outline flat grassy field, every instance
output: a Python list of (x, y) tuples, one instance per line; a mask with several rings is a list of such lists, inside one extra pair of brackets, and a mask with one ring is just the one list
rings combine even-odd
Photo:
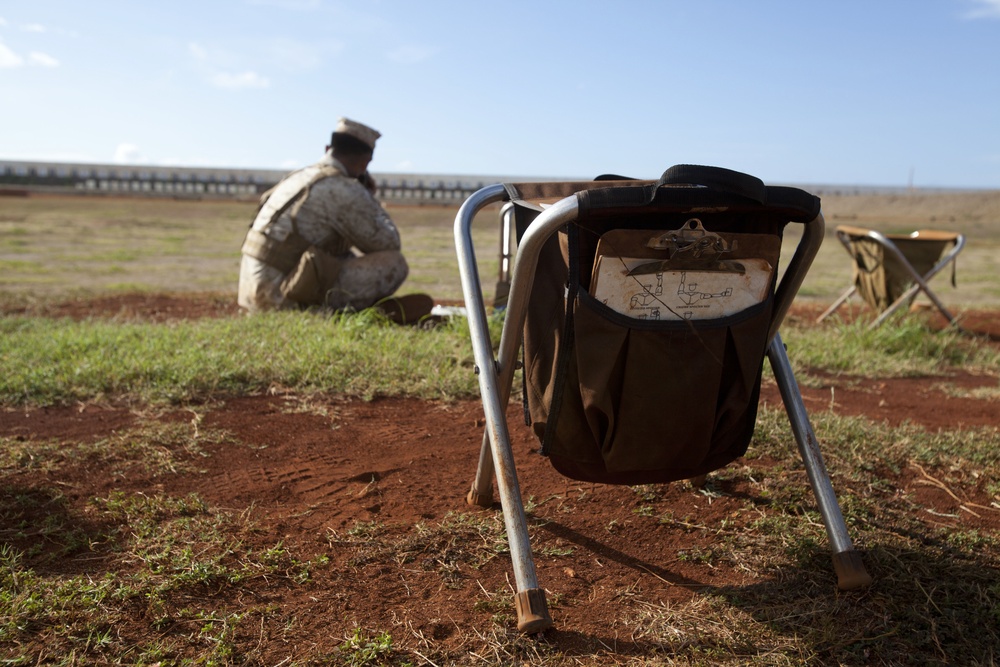
[[(967, 237), (966, 247), (957, 258), (956, 287), (950, 287), (951, 269), (945, 270), (932, 280), (931, 286), (946, 305), (980, 308), (992, 308), (1000, 305), (1000, 282), (998, 278), (1000, 241), (1000, 191), (948, 193), (923, 193), (917, 192), (901, 195), (850, 195), (828, 194), (822, 196), (823, 211), (827, 226), (827, 237), (799, 294), (800, 299), (826, 303), (831, 301), (851, 284), (851, 260), (833, 234), (833, 229), (840, 224), (871, 228), (886, 233), (909, 233), (918, 229), (935, 229), (962, 233)], [(786, 242), (794, 240), (795, 226), (791, 226)]]
[[(833, 300), (851, 280), (850, 260), (831, 232), (782, 331), (851, 538), (875, 582), (863, 591), (838, 591), (824, 528), (773, 377), (766, 369), (754, 434), (746, 455), (710, 474), (705, 484), (598, 485), (565, 479), (542, 456), (517, 398), (507, 408), (534, 557), (556, 626), (542, 635), (523, 635), (514, 628), (513, 572), (502, 512), (465, 504), (485, 425), (467, 327), (462, 317), (427, 327), (396, 327), (372, 310), (348, 316), (284, 311), (243, 318), (234, 304), (242, 238), (255, 208), (253, 202), (69, 197), (0, 197), (0, 665), (394, 665), (635, 665), (995, 665), (1000, 654), (1000, 323), (1000, 285), (995, 258), (1000, 245), (999, 192), (824, 197), (828, 229), (844, 222), (893, 232), (932, 227), (967, 233), (954, 290), (943, 273), (932, 284), (945, 303), (966, 315), (961, 330), (920, 315), (901, 314), (891, 325), (869, 330), (863, 317), (814, 321), (809, 314)], [(412, 272), (403, 289), (449, 301), (461, 299), (452, 235), (455, 207), (393, 206)], [(491, 298), (497, 270), (497, 209), (491, 209), (474, 226), (486, 296)], [(648, 413), (670, 412), (650, 391)], [(495, 341), (503, 318), (491, 317)]]
[[(229, 201), (199, 201), (147, 198), (32, 196), (0, 198), (0, 286), (7, 297), (36, 298), (57, 298), (88, 293), (147, 291), (232, 293), (235, 300), (242, 240), (257, 208), (253, 202)], [(427, 292), (440, 299), (459, 299), (461, 295), (452, 231), (456, 208), (437, 206), (408, 206), (389, 209), (401, 231), (411, 274), (402, 292)], [(488, 219), (477, 223), (478, 242), (491, 249), (482, 269), (485, 282), (492, 286), (496, 270), (497, 229), (495, 207)]]
[[(58, 298), (85, 292), (166, 291), (236, 293), (241, 242), (256, 208), (253, 202), (91, 197), (32, 196), (0, 198), (0, 286), (6, 298)], [(956, 289), (948, 285), (950, 270), (941, 274), (931, 283), (946, 304), (980, 308), (1000, 306), (1000, 282), (997, 278), (1000, 244), (1000, 191), (941, 194), (873, 195), (827, 195), (823, 198), (828, 237), (800, 293), (800, 299), (830, 303), (851, 281), (850, 259), (831, 233), (836, 224), (866, 226), (885, 231), (909, 231), (920, 227), (960, 231), (968, 236), (968, 246), (959, 258)], [(401, 232), (411, 273), (401, 292), (426, 292), (440, 300), (461, 299), (452, 232), (456, 208), (449, 206), (407, 206), (388, 207)], [(495, 207), (481, 213), (474, 226), (482, 280), (489, 299), (495, 282), (499, 233)], [(796, 228), (789, 228), (788, 243), (796, 241)]]

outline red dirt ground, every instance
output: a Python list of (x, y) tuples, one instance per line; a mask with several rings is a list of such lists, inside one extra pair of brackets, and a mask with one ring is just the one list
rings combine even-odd
[[(358, 562), (358, 548), (337, 542), (359, 521), (376, 521), (389, 531), (405, 531), (418, 522), (441, 523), (451, 510), (465, 511), (464, 497), (474, 472), (482, 430), (482, 410), (476, 400), (432, 404), (411, 399), (380, 399), (368, 402), (331, 395), (313, 402), (323, 410), (297, 410), (294, 396), (265, 395), (218, 399), (200, 407), (199, 429), (225, 429), (239, 441), (212, 445), (195, 461), (199, 474), (159, 475), (132, 469), (116, 474), (86, 463), (51, 480), (44, 471), (29, 471), (7, 480), (25, 488), (55, 482), (67, 496), (70, 508), (86, 516), (88, 499), (116, 491), (200, 495), (211, 506), (252, 513), (262, 527), (239, 538), (265, 549), (281, 542), (302, 561), (327, 553), (332, 566), (316, 573), (309, 584), (296, 586), (279, 580), (245, 591), (247, 605), (279, 604), (295, 610), (300, 623), (290, 633), (261, 623), (261, 640), (274, 643), (276, 655), (336, 646), (354, 626), (391, 631), (399, 643), (417, 651), (431, 638), (437, 651), (446, 646), (459, 655), (474, 628), (487, 629), (496, 610), (482, 603), (505, 594), (513, 580), (506, 555), (474, 568), (453, 558), (446, 550), (422, 554), (408, 563)], [(567, 655), (586, 655), (612, 644), (619, 658), (643, 654), (646, 649), (620, 621), (616, 607), (623, 596), (638, 595), (653, 605), (688, 599), (697, 587), (748, 584), (746, 573), (725, 563), (713, 568), (677, 557), (678, 550), (712, 546), (710, 531), (685, 531), (669, 525), (638, 529), (635, 509), (644, 502), (633, 489), (579, 483), (560, 477), (546, 464), (520, 418), (519, 406), (511, 405), (510, 417), (523, 494), (534, 498), (548, 522), (532, 529), (537, 548), (556, 554), (538, 558), (539, 582), (559, 595), (553, 613), (557, 626), (547, 639)], [(996, 402), (957, 397), (941, 389), (942, 378), (882, 379), (861, 387), (836, 377), (823, 377), (820, 387), (802, 388), (808, 406), (895, 423), (910, 422), (932, 429), (998, 424)], [(108, 438), (137, 422), (139, 412), (119, 404), (0, 410), (0, 436), (84, 442)], [(237, 310), (229, 298), (197, 295), (134, 295), (66, 303), (33, 314), (70, 316), (133, 316), (156, 320), (235, 315)], [(741, 482), (723, 482), (723, 496), (707, 496), (680, 482), (661, 488), (657, 506), (707, 525), (736, 511), (754, 491)], [(902, 470), (897, 484), (920, 505), (934, 509), (938, 523), (959, 512), (959, 501), (915, 470)], [(966, 313), (965, 326), (989, 345), (1000, 345), (1000, 313)], [(997, 387), (998, 377), (958, 372), (945, 380), (956, 388)], [(60, 566), (68, 572), (101, 574), (101, 559), (68, 559)], [(194, 413), (180, 410), (157, 416), (162, 420), (191, 422)], [(1000, 529), (999, 512), (987, 513), (977, 520), (988, 529)], [(778, 406), (780, 399), (773, 383), (764, 385), (763, 402)], [(989, 506), (989, 497), (970, 489), (965, 501)], [(138, 611), (134, 626), (119, 629), (127, 635), (147, 627)], [(441, 568), (454, 570), (454, 581), (441, 578)], [(798, 310), (791, 316), (808, 317), (812, 311)], [(963, 527), (978, 521), (963, 515)]]

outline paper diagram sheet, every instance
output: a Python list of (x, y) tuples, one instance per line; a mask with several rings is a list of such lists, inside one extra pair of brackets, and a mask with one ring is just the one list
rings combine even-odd
[(764, 259), (739, 259), (738, 263), (744, 268), (744, 272), (689, 270), (666, 270), (638, 275), (627, 275), (637, 266), (651, 263), (649, 258), (602, 256), (597, 259), (591, 286), (591, 294), (598, 300), (618, 312), (636, 319), (651, 320), (697, 320), (712, 319), (734, 314), (762, 301), (766, 296), (770, 285), (772, 266)]

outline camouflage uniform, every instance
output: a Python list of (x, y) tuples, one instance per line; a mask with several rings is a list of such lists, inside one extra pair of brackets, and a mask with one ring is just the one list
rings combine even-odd
[[(297, 232), (299, 244), (306, 242), (340, 259), (342, 264), (336, 284), (327, 293), (324, 305), (332, 309), (363, 309), (394, 293), (406, 278), (409, 268), (400, 251), (400, 235), (390, 217), (364, 185), (347, 175), (347, 171), (328, 151), (322, 160), (313, 165), (289, 174), (274, 189), (261, 207), (252, 225), (250, 234), (263, 234), (271, 244), (292, 244)], [(290, 271), (288, 266), (276, 266), (250, 254), (245, 243), (241, 264), (238, 300), (240, 306), (251, 312), (299, 306), (282, 295), (281, 284)]]

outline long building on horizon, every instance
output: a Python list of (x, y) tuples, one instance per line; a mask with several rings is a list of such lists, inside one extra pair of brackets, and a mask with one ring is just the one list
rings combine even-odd
[[(254, 199), (277, 183), (289, 171), (280, 170), (96, 163), (44, 162), (0, 159), (0, 194), (32, 193), (155, 196), (181, 198), (231, 198)], [(373, 172), (380, 199), (390, 202), (457, 204), (479, 189), (492, 183), (554, 180), (574, 180), (560, 177), (538, 177), (483, 175), (456, 175)], [(898, 194), (914, 190), (910, 187), (900, 186), (823, 185), (819, 186), (796, 185), (819, 195)], [(922, 192), (959, 190), (955, 188), (917, 188)]]
[[(212, 198), (255, 198), (276, 184), (289, 171), (259, 169), (163, 166), (122, 164), (75, 163), (6, 160), (0, 159), (0, 190), (62, 194), (91, 194)], [(390, 201), (408, 201), (458, 203), (480, 188), (493, 183), (516, 180), (523, 181), (545, 179), (492, 176), (387, 173), (373, 172), (380, 198)]]

